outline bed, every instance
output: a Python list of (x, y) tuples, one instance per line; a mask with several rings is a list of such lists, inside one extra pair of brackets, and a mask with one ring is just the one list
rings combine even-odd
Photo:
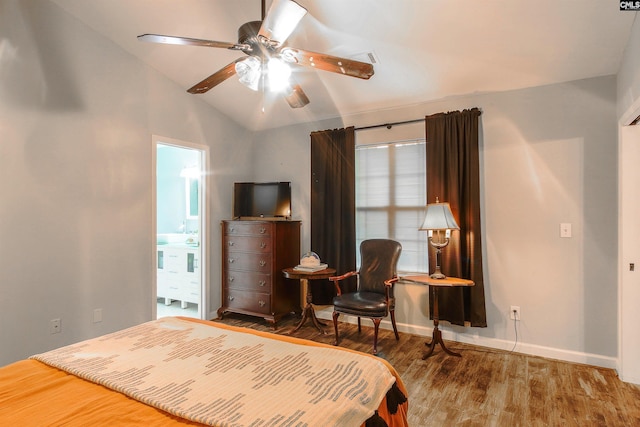
[(305, 340), (200, 320), (173, 317), (152, 321), (117, 332), (47, 352), (0, 368), (0, 425), (40, 426), (53, 425), (83, 426), (118, 425), (171, 426), (176, 425), (265, 426), (407, 426), (407, 392), (397, 372), (385, 360), (366, 354)]

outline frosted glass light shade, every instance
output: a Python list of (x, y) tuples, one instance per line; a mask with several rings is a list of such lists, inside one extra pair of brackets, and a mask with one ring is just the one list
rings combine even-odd
[(260, 58), (254, 56), (250, 56), (242, 61), (236, 63), (235, 66), (236, 73), (238, 74), (240, 83), (255, 91), (259, 90), (259, 86), (261, 74), (261, 68), (262, 64)]

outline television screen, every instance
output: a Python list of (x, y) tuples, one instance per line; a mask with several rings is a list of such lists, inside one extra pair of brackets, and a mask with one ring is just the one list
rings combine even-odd
[(265, 183), (245, 182), (234, 184), (234, 192), (233, 215), (235, 218), (250, 217), (259, 217), (263, 218), (274, 217), (281, 217), (288, 218), (291, 214), (291, 189), (290, 182), (269, 182)]

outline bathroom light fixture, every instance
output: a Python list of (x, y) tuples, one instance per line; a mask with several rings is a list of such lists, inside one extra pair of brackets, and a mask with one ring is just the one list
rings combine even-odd
[(187, 178), (196, 179), (200, 178), (200, 171), (198, 167), (196, 166), (192, 166), (188, 167), (183, 167), (180, 172), (180, 177)]

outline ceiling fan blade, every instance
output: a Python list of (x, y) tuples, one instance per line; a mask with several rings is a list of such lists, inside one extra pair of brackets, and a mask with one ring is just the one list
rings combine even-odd
[(346, 75), (363, 79), (368, 79), (375, 73), (372, 64), (344, 58), (337, 57), (325, 54), (302, 50), (295, 48), (286, 47), (280, 51), (281, 57), (284, 61), (327, 71)]
[(299, 84), (295, 84), (292, 88), (292, 92), (284, 97), (292, 108), (301, 108), (310, 103), (309, 99), (306, 95), (302, 89)]
[(244, 51), (251, 50), (250, 46), (245, 44), (240, 44), (228, 42), (224, 42), (191, 38), (152, 34), (144, 34), (137, 36), (138, 40), (147, 42), (167, 44), (180, 45), (202, 46), (206, 47), (223, 48), (234, 50), (240, 50)]
[(258, 35), (263, 37), (279, 45), (283, 43), (291, 34), (297, 26), (300, 21), (308, 11), (293, 0), (274, 0), (266, 16), (265, 16)]
[(201, 94), (206, 92), (236, 74), (235, 64), (245, 59), (244, 57), (240, 58), (229, 64), (187, 90), (187, 92), (194, 94)]

